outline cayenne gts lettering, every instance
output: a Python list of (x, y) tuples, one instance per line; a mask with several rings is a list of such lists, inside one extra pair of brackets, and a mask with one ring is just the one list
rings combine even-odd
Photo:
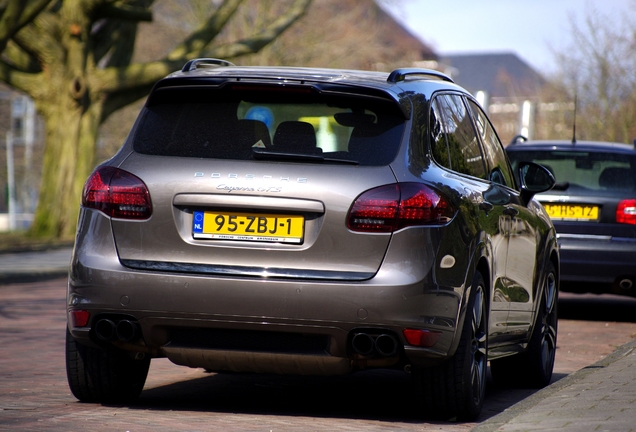
[(238, 191), (241, 192), (262, 192), (277, 193), (282, 191), (282, 187), (263, 187), (241, 186), (235, 186), (223, 184), (219, 184), (215, 189), (225, 191), (229, 193)]

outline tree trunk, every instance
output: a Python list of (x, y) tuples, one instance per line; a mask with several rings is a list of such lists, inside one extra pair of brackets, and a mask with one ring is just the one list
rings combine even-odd
[[(78, 104), (67, 92), (60, 91), (55, 101), (39, 101), (40, 111), (45, 113), (46, 144), (43, 165), (42, 182), (39, 195), (40, 199), (35, 213), (33, 225), (29, 234), (36, 237), (45, 238), (71, 239), (74, 235), (84, 182), (94, 167), (95, 148), (102, 102)], [(74, 84), (70, 81), (69, 86)]]

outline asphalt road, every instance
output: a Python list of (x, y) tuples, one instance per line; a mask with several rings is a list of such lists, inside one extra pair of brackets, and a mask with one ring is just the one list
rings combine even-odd
[[(165, 359), (153, 359), (146, 386), (138, 402), (127, 407), (80, 403), (71, 395), (66, 382), (64, 355), (65, 297), (65, 278), (41, 282), (0, 285), (0, 430), (34, 430), (63, 431), (72, 430), (133, 431), (215, 430), (232, 431), (331, 431), (335, 430), (404, 431), (440, 430), (449, 431), (466, 431), (531, 395), (535, 391), (502, 389), (490, 385), (482, 416), (474, 423), (430, 423), (418, 416), (416, 399), (407, 375), (399, 372), (369, 372), (340, 377), (327, 378), (218, 374), (176, 366)], [(557, 358), (554, 380), (560, 379), (577, 370), (596, 362), (636, 336), (636, 299), (607, 296), (563, 295), (561, 299)]]

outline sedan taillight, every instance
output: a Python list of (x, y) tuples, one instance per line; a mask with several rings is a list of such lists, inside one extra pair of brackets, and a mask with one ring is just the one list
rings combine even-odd
[(617, 207), (616, 214), (616, 223), (632, 224), (636, 224), (636, 199), (629, 199), (620, 201)]
[(349, 212), (347, 220), (347, 227), (353, 231), (362, 232), (392, 232), (408, 226), (445, 224), (451, 220), (455, 213), (455, 209), (449, 201), (434, 189), (420, 183), (401, 183), (397, 184), (387, 185), (366, 191), (356, 199)]
[(149, 192), (143, 181), (129, 172), (114, 167), (106, 166), (97, 169), (88, 179), (84, 187), (82, 202), (83, 206), (101, 211), (110, 217), (124, 219), (148, 219), (152, 213), (152, 207)]

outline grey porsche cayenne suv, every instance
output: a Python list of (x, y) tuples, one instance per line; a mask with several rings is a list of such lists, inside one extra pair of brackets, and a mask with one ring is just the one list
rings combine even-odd
[(127, 139), (116, 155), (96, 168), (85, 184), (68, 282), (66, 360), (69, 385), (75, 397), (84, 402), (127, 403), (141, 394), (152, 358), (166, 357), (177, 365), (216, 371), (285, 374), (335, 375), (375, 368), (398, 369), (412, 375), (423, 413), (444, 418), (474, 419), (482, 408), (488, 361), (496, 383), (541, 387), (550, 383), (556, 350), (559, 257), (554, 228), (534, 194), (549, 190), (555, 182), (549, 171), (535, 163), (519, 163), (518, 184), (499, 139), (486, 115), (472, 96), (440, 72), (422, 69), (397, 69), (390, 73), (306, 68), (239, 67), (214, 59), (195, 59), (155, 85)]

